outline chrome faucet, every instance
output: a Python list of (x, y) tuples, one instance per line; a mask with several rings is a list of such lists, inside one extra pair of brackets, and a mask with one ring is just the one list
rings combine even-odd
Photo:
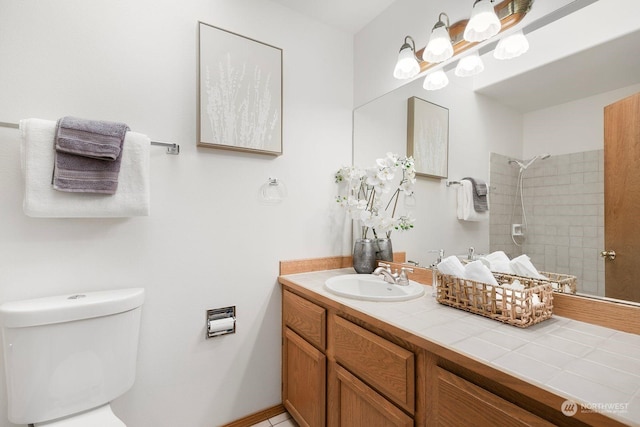
[(383, 280), (389, 283), (398, 285), (403, 286), (409, 285), (409, 279), (406, 272), (413, 272), (413, 268), (402, 267), (399, 275), (396, 268), (396, 273), (392, 273), (391, 270), (390, 265), (385, 263), (380, 262), (378, 267), (374, 270), (373, 274), (383, 276)]
[(398, 277), (397, 272), (392, 274), (391, 270), (390, 265), (385, 263), (380, 262), (378, 267), (374, 270), (373, 275), (382, 275), (385, 282), (395, 284)]

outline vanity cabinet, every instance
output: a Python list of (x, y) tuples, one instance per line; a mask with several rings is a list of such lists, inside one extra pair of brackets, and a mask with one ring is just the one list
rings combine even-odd
[(326, 425), (326, 379), (327, 359), (324, 353), (326, 345), (326, 310), (319, 306), (286, 290), (283, 293), (283, 318), (282, 389), (283, 405), (302, 427), (322, 427)]
[(357, 311), (282, 278), (283, 289), (283, 404), (300, 426), (337, 427), (457, 426), (464, 425), (493, 426), (619, 426), (623, 424), (602, 414), (581, 412), (569, 417), (564, 415), (561, 410), (564, 398), (455, 351), (397, 328), (375, 317)]

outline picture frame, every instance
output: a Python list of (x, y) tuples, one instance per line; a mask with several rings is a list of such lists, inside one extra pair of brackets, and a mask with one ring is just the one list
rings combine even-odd
[(282, 93), (282, 49), (199, 21), (198, 25), (197, 106), (197, 146), (202, 147), (248, 152), (278, 156), (283, 154), (282, 133), (283, 98)]
[(414, 157), (416, 175), (421, 176), (444, 179), (448, 178), (448, 148), (449, 126), (449, 109), (416, 97), (408, 98), (407, 155)]

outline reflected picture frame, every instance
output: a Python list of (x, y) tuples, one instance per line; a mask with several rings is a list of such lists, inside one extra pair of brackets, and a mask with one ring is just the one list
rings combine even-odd
[(444, 179), (448, 178), (448, 149), (449, 127), (449, 109), (416, 97), (410, 97), (408, 101), (407, 140), (407, 155), (413, 157), (415, 164), (416, 175), (427, 177)]
[(283, 102), (282, 87), (283, 49), (198, 21), (197, 107), (197, 146), (278, 156), (283, 155), (282, 130)]

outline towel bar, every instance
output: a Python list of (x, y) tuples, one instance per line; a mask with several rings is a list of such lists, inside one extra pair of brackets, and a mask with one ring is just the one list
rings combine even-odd
[[(178, 155), (180, 152), (180, 148), (179, 144), (155, 141), (150, 142), (151, 145), (168, 147), (167, 148), (166, 154)], [(19, 124), (16, 123), (0, 122), (0, 127), (16, 129), (19, 129)]]

